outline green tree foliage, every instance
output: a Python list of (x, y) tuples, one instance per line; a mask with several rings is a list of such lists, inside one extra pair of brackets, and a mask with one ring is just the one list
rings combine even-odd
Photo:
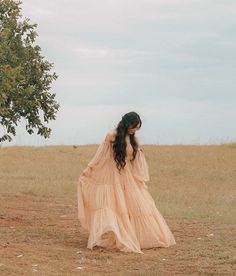
[(11, 141), (12, 137), (16, 135), (16, 125), (23, 119), (25, 119), (26, 129), (29, 134), (36, 133), (46, 138), (50, 136), (51, 128), (44, 126), (51, 120), (55, 120), (59, 106), (55, 99), (55, 94), (49, 93), (51, 88), (51, 84), (57, 77), (56, 72), (50, 74), (53, 64), (45, 60), (41, 53), (41, 48), (34, 44), (37, 34), (35, 30), (38, 24), (30, 24), (29, 19), (22, 20), (20, 1), (6, 0), (0, 0), (0, 124), (4, 132), (0, 133), (0, 142), (8, 140)]

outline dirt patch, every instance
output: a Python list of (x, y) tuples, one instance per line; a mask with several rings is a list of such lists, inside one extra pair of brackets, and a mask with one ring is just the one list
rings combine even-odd
[(81, 228), (77, 219), (77, 204), (65, 204), (59, 200), (55, 201), (49, 198), (41, 198), (33, 196), (2, 194), (0, 198), (0, 249), (1, 253), (0, 268), (1, 275), (118, 275), (232, 275), (236, 274), (236, 252), (235, 233), (233, 225), (225, 224), (212, 224), (195, 220), (191, 221), (185, 219), (180, 221), (170, 217), (165, 218), (175, 237), (177, 244), (169, 248), (143, 249), (144, 255), (132, 253), (125, 253), (114, 250), (110, 251), (97, 247), (92, 250), (86, 249), (88, 235), (86, 231)]

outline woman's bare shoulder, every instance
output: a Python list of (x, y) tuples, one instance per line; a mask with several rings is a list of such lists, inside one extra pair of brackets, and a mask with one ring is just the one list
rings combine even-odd
[(110, 131), (106, 136), (106, 140), (107, 138), (110, 142), (114, 142), (115, 140), (116, 134), (116, 130), (114, 130)]

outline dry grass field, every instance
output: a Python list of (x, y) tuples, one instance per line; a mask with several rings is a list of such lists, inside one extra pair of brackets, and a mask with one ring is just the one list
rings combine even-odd
[(177, 244), (169, 248), (159, 248), (143, 250), (145, 254), (125, 253), (96, 248), (92, 251), (86, 248), (88, 235), (86, 231), (82, 229), (77, 219), (76, 184), (78, 176), (96, 151), (97, 145), (81, 146), (76, 147), (68, 146), (46, 147), (20, 147), (0, 148), (0, 275), (135, 275), (139, 276), (154, 275), (236, 275), (236, 144), (216, 146), (167, 146), (145, 145), (143, 149), (150, 168), (151, 181), (147, 183), (151, 194), (155, 200), (158, 210), (162, 213), (175, 237)]

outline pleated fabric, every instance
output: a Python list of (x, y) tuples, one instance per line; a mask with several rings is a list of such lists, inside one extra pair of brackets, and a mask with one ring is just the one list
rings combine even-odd
[(162, 247), (167, 247), (176, 244), (174, 237), (163, 217), (157, 209), (154, 201), (149, 192), (145, 182), (149, 181), (149, 168), (141, 147), (139, 147), (135, 159), (131, 162), (133, 150), (131, 144), (127, 143), (126, 154), (126, 165), (124, 170), (118, 171), (113, 155), (112, 141), (114, 141), (114, 132), (107, 134), (105, 139), (99, 146), (94, 156), (85, 169), (79, 177), (77, 193), (78, 203), (78, 217), (81, 224), (89, 233), (87, 248), (91, 249), (95, 246), (100, 246), (109, 249), (117, 248), (121, 251), (128, 252), (143, 253), (141, 249), (145, 248)]

